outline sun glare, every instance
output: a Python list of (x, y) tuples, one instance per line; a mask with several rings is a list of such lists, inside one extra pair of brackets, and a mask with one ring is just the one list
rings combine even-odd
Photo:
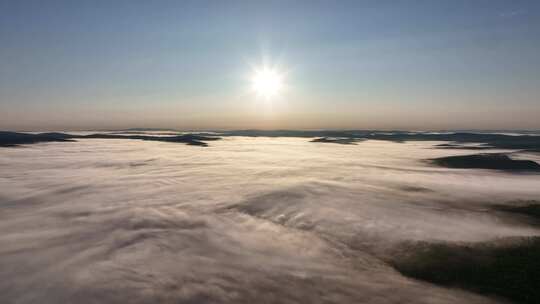
[(254, 75), (252, 77), (252, 87), (256, 94), (267, 99), (269, 99), (277, 95), (281, 90), (283, 86), (283, 76), (276, 69), (268, 67), (263, 67), (254, 71)]

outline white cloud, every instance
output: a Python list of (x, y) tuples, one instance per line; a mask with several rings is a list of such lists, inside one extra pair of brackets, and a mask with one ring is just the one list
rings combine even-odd
[(350, 303), (360, 301), (364, 303), (486, 303), (492, 301), (463, 291), (439, 288), (402, 277), (384, 263), (382, 258), (403, 241), (418, 240), (459, 241), (482, 241), (506, 236), (539, 234), (537, 229), (517, 224), (510, 219), (488, 212), (491, 205), (517, 199), (538, 198), (540, 176), (511, 174), (480, 170), (453, 170), (431, 167), (420, 160), (459, 152), (429, 148), (433, 143), (415, 142), (403, 144), (368, 140), (355, 145), (311, 143), (307, 139), (226, 137), (206, 148), (167, 143), (123, 140), (81, 140), (76, 143), (52, 143), (0, 150), (0, 291), (4, 303), (217, 303)]

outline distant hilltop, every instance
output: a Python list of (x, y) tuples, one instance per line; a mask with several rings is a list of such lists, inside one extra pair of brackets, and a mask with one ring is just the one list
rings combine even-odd
[[(0, 146), (8, 146), (41, 142), (50, 142), (71, 141), (84, 138), (119, 139), (130, 139), (185, 143), (192, 145), (206, 146), (205, 141), (217, 140), (222, 137), (238, 136), (251, 137), (290, 137), (311, 138), (313, 142), (323, 143), (354, 144), (363, 140), (383, 140), (395, 142), (420, 141), (433, 141), (450, 142), (437, 146), (442, 149), (513, 149), (526, 150), (530, 152), (540, 152), (540, 135), (520, 134), (485, 133), (479, 132), (441, 132), (356, 130), (247, 130), (200, 132), (181, 132), (168, 129), (133, 128), (122, 131), (113, 131), (83, 135), (64, 133), (34, 133), (0, 132)], [(170, 132), (161, 134), (149, 133), (157, 131)], [(477, 144), (473, 147), (465, 145)]]

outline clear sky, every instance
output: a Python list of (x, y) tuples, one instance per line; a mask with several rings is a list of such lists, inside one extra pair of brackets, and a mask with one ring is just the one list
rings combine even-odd
[[(347, 128), (396, 129), (540, 129), (540, 1), (455, 0), (443, 1), (169, 1), (0, 1), (0, 130), (95, 129), (141, 127), (159, 127), (189, 129), (296, 129)], [(270, 99), (260, 97), (251, 90), (253, 73), (263, 62), (284, 74), (282, 90)]]

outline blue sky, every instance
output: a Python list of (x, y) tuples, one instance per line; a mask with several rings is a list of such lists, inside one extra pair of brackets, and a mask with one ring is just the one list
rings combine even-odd
[[(415, 1), (0, 1), (0, 129), (83, 129), (139, 127), (167, 127), (187, 129), (255, 128), (275, 129), (279, 128), (480, 129), (540, 129), (540, 1)], [(248, 89), (253, 67), (260, 66), (264, 60), (286, 74), (286, 89), (272, 100), (261, 100)]]

